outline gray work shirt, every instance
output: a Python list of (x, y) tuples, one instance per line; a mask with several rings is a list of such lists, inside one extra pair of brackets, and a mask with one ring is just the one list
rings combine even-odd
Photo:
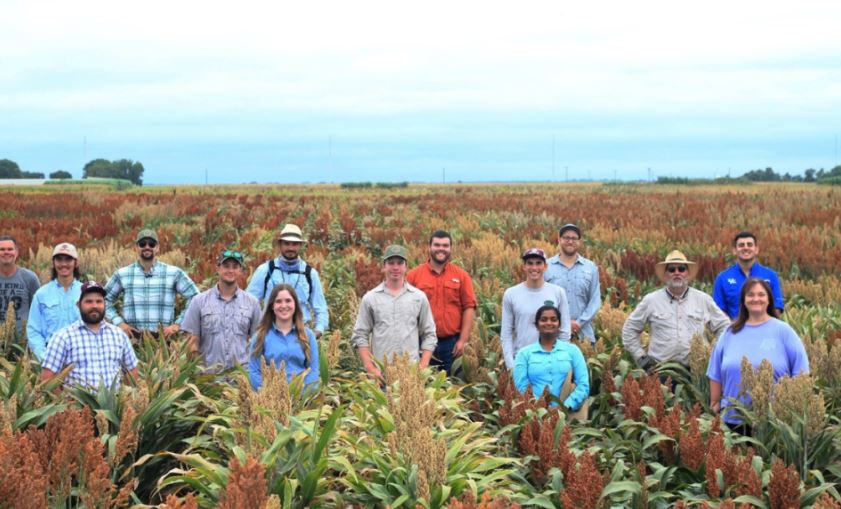
[[(674, 298), (664, 287), (646, 295), (627, 319), (622, 330), (623, 345), (637, 362), (642, 356), (648, 355), (657, 361), (677, 361), (685, 365), (688, 363), (691, 340), (694, 335), (703, 333), (707, 325), (717, 338), (730, 324), (729, 319), (708, 294), (689, 287), (681, 298)], [(642, 347), (639, 341), (646, 323), (650, 324), (650, 339), (647, 353)]]
[(182, 330), (199, 337), (199, 348), (203, 364), (213, 372), (248, 363), (248, 346), (250, 337), (255, 333), (261, 318), (261, 307), (256, 298), (239, 288), (230, 300), (223, 299), (216, 284), (212, 288), (195, 296), (190, 303), (181, 326)]
[(416, 363), (420, 357), (420, 350), (434, 351), (437, 344), (436, 330), (428, 299), (424, 293), (406, 282), (398, 295), (392, 295), (382, 283), (365, 294), (361, 301), (351, 340), (355, 347), (369, 347), (373, 356), (379, 360), (398, 354), (407, 354)]

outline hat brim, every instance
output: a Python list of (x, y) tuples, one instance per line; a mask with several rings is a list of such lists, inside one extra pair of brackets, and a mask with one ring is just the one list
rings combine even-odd
[(281, 241), (285, 241), (303, 243), (305, 242), (305, 240), (295, 235), (291, 235), (287, 234), (288, 235), (282, 235), (276, 240)]
[(221, 266), (225, 261), (229, 260), (233, 260), (237, 262), (241, 267), (244, 267), (244, 263), (242, 259), (231, 256), (227, 257), (225, 257), (218, 260), (217, 266)]
[(655, 273), (660, 281), (665, 281), (665, 273), (667, 265), (686, 265), (688, 268), (688, 274), (687, 279), (695, 279), (696, 276), (699, 269), (698, 265), (694, 262), (688, 261), (667, 261), (659, 262), (655, 267)]
[(90, 293), (98, 293), (104, 297), (108, 294), (107, 293), (104, 288), (90, 288), (81, 293), (79, 298), (80, 302), (84, 296)]

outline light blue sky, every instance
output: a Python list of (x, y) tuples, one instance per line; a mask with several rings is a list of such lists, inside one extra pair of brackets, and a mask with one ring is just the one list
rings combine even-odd
[(578, 179), (637, 179), (660, 175), (709, 177), (771, 166), (781, 173), (837, 165), (836, 140), (841, 131), (841, 2), (803, 2), (781, 6), (767, 2), (655, 2), (579, 5), (557, 2), (531, 2), (516, 6), (509, 2), (309, 2), (302, 6), (275, 2), (28, 2), (0, 0), (0, 150), (0, 157), (15, 160), (24, 170), (48, 172), (64, 168), (79, 177), (85, 160), (129, 158), (144, 163), (146, 183), (209, 183), (380, 180), (441, 181), (444, 168), (447, 181), (551, 180)]

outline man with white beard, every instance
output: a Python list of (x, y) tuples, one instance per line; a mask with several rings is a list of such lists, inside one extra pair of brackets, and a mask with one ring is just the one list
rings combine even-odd
[[(682, 252), (675, 250), (656, 266), (656, 274), (665, 286), (646, 295), (627, 319), (622, 330), (623, 344), (640, 367), (651, 372), (658, 363), (672, 361), (687, 365), (692, 336), (703, 333), (707, 325), (717, 338), (731, 322), (709, 295), (689, 286), (689, 282), (697, 273), (698, 267), (694, 262), (688, 261)], [(647, 323), (650, 327), (650, 338), (647, 350), (642, 347), (640, 338)]]

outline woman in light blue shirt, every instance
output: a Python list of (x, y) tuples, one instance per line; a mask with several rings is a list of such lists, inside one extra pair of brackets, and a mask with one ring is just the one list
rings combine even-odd
[(77, 304), (80, 297), (82, 284), (78, 262), (78, 254), (74, 245), (67, 243), (61, 243), (54, 247), (52, 259), (52, 279), (35, 292), (30, 309), (26, 329), (29, 348), (35, 355), (39, 362), (43, 362), (46, 352), (49, 339), (55, 332), (80, 319), (80, 314)]
[(281, 284), (274, 287), (270, 295), (257, 331), (251, 340), (249, 366), (249, 380), (254, 390), (259, 390), (262, 384), (261, 359), (265, 359), (267, 365), (279, 369), (284, 361), (287, 380), (305, 371), (304, 381), (306, 385), (319, 382), (319, 354), (314, 332), (305, 326), (297, 295), (293, 287), (286, 284)]
[(572, 380), (576, 387), (563, 402), (564, 407), (573, 411), (579, 409), (589, 396), (589, 376), (586, 360), (578, 347), (568, 342), (558, 341), (561, 319), (560, 312), (556, 307), (547, 305), (539, 308), (535, 317), (535, 324), (539, 333), (539, 340), (521, 349), (516, 355), (514, 370), (514, 381), (518, 391), (524, 393), (529, 385), (535, 397), (540, 397), (548, 386), (551, 395), (559, 398), (568, 373), (572, 372)]

